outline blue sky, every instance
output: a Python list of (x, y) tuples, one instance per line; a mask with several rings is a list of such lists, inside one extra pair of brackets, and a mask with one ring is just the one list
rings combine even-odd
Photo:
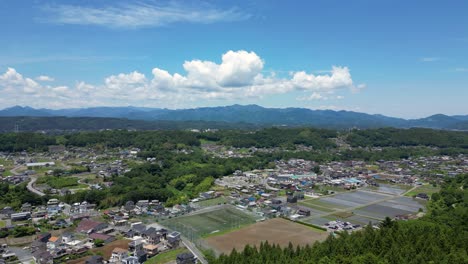
[(462, 1), (234, 1), (66, 1), (44, 1), (0, 0), (0, 22), (2, 26), (0, 37), (0, 108), (16, 105), (51, 108), (102, 106), (141, 106), (179, 108), (253, 103), (268, 107), (304, 107), (314, 109), (348, 110), (410, 118), (426, 116), (437, 113), (468, 115), (468, 1)]

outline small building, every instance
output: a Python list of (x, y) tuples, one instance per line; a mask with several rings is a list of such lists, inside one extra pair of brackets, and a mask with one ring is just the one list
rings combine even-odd
[(298, 197), (294, 196), (291, 195), (287, 197), (287, 202), (290, 203), (297, 203), (297, 198)]
[(429, 195), (425, 193), (420, 193), (416, 195), (415, 198), (426, 200), (429, 200)]
[(55, 166), (55, 162), (38, 162), (36, 163), (26, 163), (26, 166), (29, 167), (48, 167)]
[(98, 233), (93, 233), (89, 235), (89, 238), (93, 241), (97, 240), (101, 240), (105, 242), (106, 244), (111, 242), (115, 240), (115, 238), (114, 236)]
[(179, 264), (192, 264), (196, 263), (197, 259), (195, 257), (192, 253), (186, 252), (188, 253), (182, 253), (177, 255), (176, 259), (176, 263)]
[(107, 226), (107, 224), (105, 223), (94, 221), (87, 219), (83, 219), (78, 225), (78, 226), (76, 229), (77, 232), (89, 234), (94, 233), (92, 232), (97, 232), (106, 228)]
[(12, 221), (22, 221), (27, 220), (31, 218), (31, 213), (29, 212), (20, 212), (22, 213), (17, 213), (11, 214), (10, 218), (11, 218)]
[(127, 257), (129, 252), (127, 250), (117, 247), (115, 248), (114, 248), (111, 254), (111, 259), (110, 257), (109, 262), (121, 262)]
[(155, 256), (159, 251), (159, 247), (157, 245), (151, 244), (146, 244), (148, 245), (144, 245), (143, 248), (147, 254), (149, 258), (150, 257)]
[(104, 262), (104, 261), (103, 257), (98, 255), (93, 255), (95, 256), (92, 256), (86, 260), (85, 264), (103, 264)]
[(174, 232), (171, 233), (167, 235), (167, 239), (168, 241), (172, 246), (173, 247), (178, 246), (179, 242), (181, 238), (181, 236), (179, 232), (174, 231)]
[(311, 211), (309, 209), (301, 208), (297, 211), (297, 214), (304, 216), (309, 216), (311, 215)]
[(121, 263), (124, 264), (139, 264), (144, 262), (139, 262), (138, 257), (134, 256), (129, 256), (125, 258), (123, 258)]

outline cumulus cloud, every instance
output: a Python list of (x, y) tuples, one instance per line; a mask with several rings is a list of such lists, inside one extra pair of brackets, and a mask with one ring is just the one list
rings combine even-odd
[(74, 5), (58, 5), (46, 6), (43, 8), (48, 16), (39, 20), (52, 23), (63, 24), (86, 25), (95, 25), (114, 28), (128, 28), (157, 27), (169, 24), (182, 22), (189, 23), (199, 23), (206, 24), (223, 21), (235, 21), (248, 19), (251, 16), (242, 12), (235, 8), (223, 9), (214, 8), (208, 5), (199, 4), (198, 6), (191, 6), (174, 2), (167, 4), (159, 4), (152, 2), (136, 2), (138, 3), (116, 4), (112, 6), (97, 7)]
[(274, 94), (282, 94), (292, 92), (311, 93), (297, 100), (315, 100), (340, 99), (340, 95), (331, 95), (345, 89), (355, 92), (363, 89), (365, 85), (361, 84), (355, 85), (348, 67), (334, 66), (328, 74), (315, 74), (304, 71), (292, 72), (288, 78), (278, 78), (274, 72), (268, 75), (263, 75), (264, 60), (254, 52), (241, 51), (229, 51), (222, 55), (219, 63), (212, 61), (195, 60), (185, 61), (183, 65), (184, 73), (172, 73), (160, 68), (153, 68), (149, 76), (137, 71), (112, 75), (105, 78), (101, 84), (91, 84), (80, 80), (73, 86), (55, 86), (39, 83), (29, 78), (24, 77), (12, 68), (8, 68), (6, 72), (0, 76), (0, 91), (23, 104), (34, 106), (50, 107), (50, 101), (54, 101), (54, 105), (62, 105), (66, 107), (75, 107), (99, 105), (117, 106), (122, 105), (137, 105), (167, 107), (179, 107), (201, 100), (228, 100), (233, 101), (248, 98), (258, 98)]
[(37, 81), (50, 82), (54, 81), (54, 78), (44, 75), (40, 75), (42, 76), (39, 76), (35, 78)]

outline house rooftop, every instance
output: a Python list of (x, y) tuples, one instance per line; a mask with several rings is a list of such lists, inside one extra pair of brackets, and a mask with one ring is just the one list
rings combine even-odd
[(49, 238), (49, 242), (56, 242), (59, 238), (60, 237), (53, 236)]
[(127, 253), (128, 251), (128, 250), (118, 247), (117, 247), (113, 249), (112, 253)]

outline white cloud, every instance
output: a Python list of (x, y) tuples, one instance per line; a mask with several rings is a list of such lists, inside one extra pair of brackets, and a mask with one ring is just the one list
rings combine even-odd
[(114, 28), (128, 28), (157, 27), (179, 22), (192, 23), (200, 23), (205, 24), (223, 21), (235, 21), (248, 19), (250, 15), (244, 13), (235, 8), (225, 9), (217, 9), (205, 4), (199, 4), (196, 6), (189, 6), (185, 3), (181, 4), (174, 2), (164, 5), (151, 2), (139, 2), (127, 4), (118, 4), (111, 6), (99, 7), (95, 7), (72, 5), (63, 5), (47, 6), (43, 9), (51, 16), (41, 20), (48, 22), (60, 24), (89, 25), (95, 25)]
[(132, 105), (167, 107), (179, 107), (203, 100), (220, 100), (237, 101), (248, 98), (258, 98), (270, 95), (301, 91), (310, 95), (298, 98), (298, 100), (316, 100), (341, 99), (340, 95), (332, 95), (346, 88), (353, 92), (363, 89), (365, 85), (355, 85), (352, 79), (350, 71), (347, 67), (333, 66), (329, 74), (317, 75), (303, 71), (297, 72), (292, 72), (289, 78), (279, 78), (273, 73), (266, 75), (262, 74), (265, 62), (254, 52), (242, 51), (229, 51), (222, 55), (220, 63), (198, 60), (184, 61), (183, 66), (185, 73), (171, 73), (166, 70), (158, 68), (153, 68), (149, 76), (137, 71), (112, 75), (105, 78), (101, 84), (90, 84), (80, 80), (73, 86), (59, 86), (45, 85), (24, 77), (14, 69), (10, 68), (0, 77), (0, 92), (18, 104), (47, 107), (63, 105), (63, 107), (75, 107), (103, 105), (111, 106)]
[(316, 92), (314, 92), (309, 96), (298, 97), (297, 100), (301, 101), (305, 101), (320, 100), (327, 100), (328, 98)]
[(50, 82), (54, 81), (54, 78), (44, 75), (40, 75), (42, 76), (39, 76), (35, 78), (37, 81)]
[(442, 58), (436, 57), (424, 57), (419, 59), (421, 60), (419, 61), (426, 62), (435, 62), (440, 60)]
[(292, 82), (296, 88), (306, 90), (333, 90), (337, 88), (348, 87), (353, 86), (353, 82), (348, 67), (339, 67), (333, 66), (332, 69), (331, 75), (318, 75), (308, 74), (303, 71), (295, 73), (293, 76)]

